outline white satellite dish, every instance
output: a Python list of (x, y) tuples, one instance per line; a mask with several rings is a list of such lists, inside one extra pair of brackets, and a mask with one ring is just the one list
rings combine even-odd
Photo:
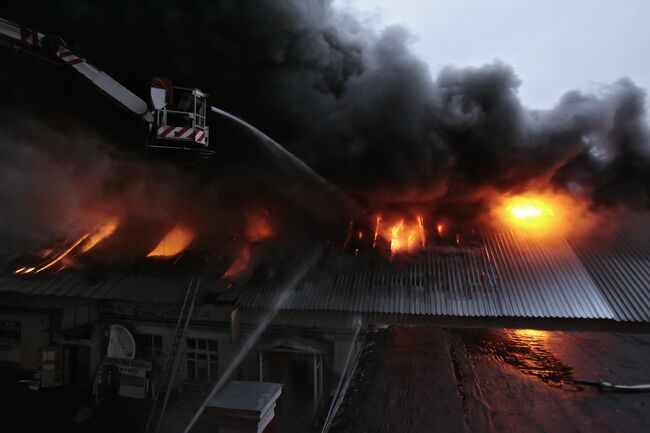
[(135, 342), (131, 333), (124, 327), (120, 325), (110, 325), (109, 341), (107, 355), (108, 359), (109, 358), (134, 359), (136, 350)]

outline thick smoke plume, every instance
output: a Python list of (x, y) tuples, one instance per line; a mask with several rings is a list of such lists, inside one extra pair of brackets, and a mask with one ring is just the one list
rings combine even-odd
[[(267, 132), (319, 173), (369, 207), (422, 202), (435, 209), (448, 205), (472, 213), (481, 212), (484, 196), (498, 192), (515, 192), (532, 186), (562, 189), (586, 198), (594, 208), (624, 206), (644, 210), (650, 203), (650, 149), (644, 91), (625, 77), (593, 95), (575, 91), (565, 94), (553, 109), (537, 111), (524, 108), (516, 95), (520, 81), (512, 69), (499, 61), (477, 68), (446, 68), (434, 79), (424, 63), (409, 51), (410, 34), (398, 25), (378, 31), (365, 27), (360, 19), (325, 0), (214, 1), (114, 1), (42, 0), (15, 2), (0, 7), (0, 16), (67, 39), (89, 60), (144, 96), (151, 76), (170, 76), (176, 84), (199, 87), (210, 93), (212, 104), (240, 115)], [(97, 148), (113, 147), (125, 151), (136, 140), (124, 130), (138, 127), (85, 86), (73, 83), (81, 78), (67, 75), (35, 60), (19, 60), (15, 54), (2, 53), (2, 112), (41, 119), (1, 124), (2, 158), (0, 197), (6, 209), (0, 220), (2, 235), (19, 237), (35, 225), (47, 226), (51, 214), (73, 210), (55, 221), (75, 220), (75, 213), (92, 194), (105, 194), (108, 203), (120, 202), (144, 212), (194, 208), (192, 217), (214, 224), (214, 207), (234, 204), (224, 198), (224, 184), (239, 192), (225, 197), (259, 199), (246, 188), (257, 174), (282, 186), (283, 178), (264, 166), (264, 154), (250, 144), (250, 137), (229, 123), (213, 120), (211, 139), (218, 152), (212, 169), (181, 170), (148, 166), (98, 154)]]

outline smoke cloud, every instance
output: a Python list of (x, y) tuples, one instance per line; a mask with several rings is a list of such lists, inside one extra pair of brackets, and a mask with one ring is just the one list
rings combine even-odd
[[(320, 174), (367, 206), (430, 202), (434, 208), (448, 202), (470, 213), (481, 212), (483, 196), (496, 192), (515, 192), (531, 186), (558, 188), (587, 198), (593, 208), (622, 206), (646, 210), (650, 203), (650, 145), (644, 91), (626, 78), (605, 87), (597, 95), (572, 91), (564, 95), (552, 110), (532, 110), (523, 106), (516, 95), (521, 81), (510, 67), (499, 61), (481, 67), (445, 69), (433, 78), (425, 63), (410, 51), (411, 36), (404, 28), (393, 26), (379, 31), (367, 28), (354, 13), (338, 10), (327, 0), (240, 1), (112, 1), (49, 0), (14, 2), (0, 7), (1, 16), (48, 33), (59, 34), (89, 60), (144, 96), (151, 76), (170, 76), (176, 85), (197, 86), (211, 94), (211, 104), (242, 116), (282, 144)], [(214, 221), (214, 207), (257, 198), (259, 184), (275, 184), (275, 191), (297, 180), (284, 178), (265, 165), (264, 153), (251, 144), (251, 138), (229, 122), (212, 119), (211, 142), (218, 152), (209, 168), (187, 170), (143, 164), (105, 155), (100, 148), (124, 152), (135, 139), (126, 130), (136, 123), (97, 96), (88, 96), (89, 87), (72, 82), (81, 78), (51, 71), (37, 60), (19, 60), (18, 55), (3, 53), (3, 63), (10, 66), (0, 73), (3, 112), (38, 119), (0, 125), (2, 143), (0, 198), (8, 210), (0, 218), (2, 235), (19, 238), (35, 226), (46, 227), (55, 220), (61, 228), (79, 219), (97, 193), (140, 212), (162, 213), (171, 209), (199, 209), (192, 218)], [(267, 177), (255, 186), (251, 178)]]

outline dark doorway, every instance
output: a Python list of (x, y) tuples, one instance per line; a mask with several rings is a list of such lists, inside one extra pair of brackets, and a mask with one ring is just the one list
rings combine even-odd
[(314, 383), (313, 364), (313, 354), (278, 351), (265, 351), (263, 355), (264, 359), (264, 381), (283, 384), (283, 391), (276, 408), (277, 423), (280, 430), (297, 433), (303, 433), (312, 431), (314, 417), (313, 396)]
[(64, 359), (64, 384), (81, 389), (87, 389), (91, 387), (90, 372), (90, 347), (79, 345), (63, 345)]

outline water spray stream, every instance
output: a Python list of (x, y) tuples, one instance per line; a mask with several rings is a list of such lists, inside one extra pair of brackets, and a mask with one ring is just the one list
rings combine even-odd
[(197, 411), (184, 430), (184, 433), (189, 433), (204, 411), (207, 404), (226, 383), (230, 378), (237, 368), (253, 347), (256, 342), (268, 326), (278, 313), (286, 304), (297, 285), (316, 262), (320, 254), (320, 248), (317, 248), (306, 255), (307, 258), (300, 263), (293, 273), (284, 283), (284, 287), (272, 305), (253, 332), (246, 340), (231, 362), (226, 369), (221, 377), (201, 404)]
[(285, 161), (287, 161), (303, 175), (310, 179), (317, 185), (338, 199), (342, 204), (341, 208), (351, 210), (346, 215), (357, 215), (361, 221), (364, 215), (364, 212), (358, 202), (340, 189), (317, 173), (303, 161), (290, 152), (277, 142), (261, 131), (246, 121), (232, 114), (213, 106), (210, 106), (211, 111), (221, 115), (239, 124), (251, 132), (265, 143), (268, 149), (276, 156)]
[(352, 359), (356, 352), (357, 361), (361, 353), (363, 345), (359, 347), (357, 342), (362, 326), (362, 320), (360, 316), (354, 318), (354, 331), (353, 336), (343, 369), (340, 376), (336, 390), (322, 428), (321, 433), (325, 433), (329, 432), (334, 417), (335, 417), (342, 402), (345, 397), (347, 388), (348, 387), (354, 373), (354, 367), (350, 365), (355, 363)]

